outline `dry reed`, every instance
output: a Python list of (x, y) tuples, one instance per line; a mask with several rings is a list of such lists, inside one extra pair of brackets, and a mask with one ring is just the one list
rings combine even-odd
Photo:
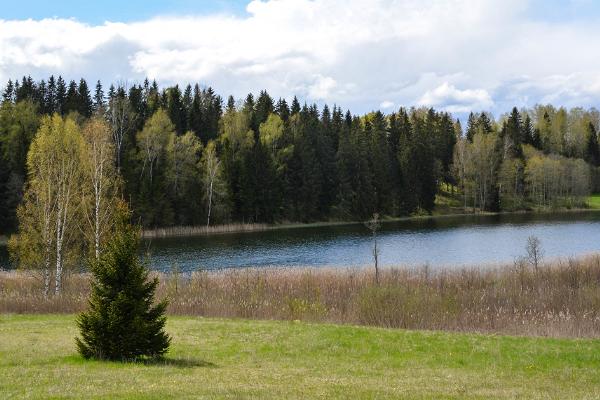
[(230, 233), (253, 232), (263, 231), (271, 229), (273, 228), (266, 224), (258, 224), (250, 223), (246, 224), (242, 223), (237, 223), (235, 224), (230, 224), (210, 226), (181, 226), (161, 228), (146, 230), (142, 231), (142, 237), (147, 239), (171, 237), (192, 236), (198, 236), (220, 234)]
[[(300, 320), (405, 328), (562, 337), (600, 337), (600, 255), (576, 259), (560, 260), (545, 264), (536, 269), (521, 261), (508, 266), (493, 268), (434, 269), (428, 268), (390, 268), (381, 270), (380, 285), (375, 285), (373, 271), (366, 269), (248, 269), (180, 274), (159, 274), (158, 296), (170, 298), (169, 313), (173, 315), (193, 315), (213, 317)], [(72, 313), (84, 310), (89, 290), (89, 274), (73, 274), (67, 277), (63, 294), (45, 299), (42, 294), (40, 282), (24, 272), (0, 272), (0, 313)]]

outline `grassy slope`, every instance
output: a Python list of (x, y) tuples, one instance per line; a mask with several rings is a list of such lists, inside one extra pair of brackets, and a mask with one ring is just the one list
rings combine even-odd
[(318, 398), (598, 398), (600, 394), (600, 341), (541, 339), (421, 332), (283, 322), (186, 318), (169, 318), (168, 330), (173, 335), (173, 344), (166, 363), (151, 365), (85, 361), (76, 354), (73, 341), (76, 332), (73, 316), (4, 316), (0, 317), (0, 398), (63, 398)]
[(587, 197), (587, 204), (590, 209), (600, 209), (600, 194), (594, 194)]

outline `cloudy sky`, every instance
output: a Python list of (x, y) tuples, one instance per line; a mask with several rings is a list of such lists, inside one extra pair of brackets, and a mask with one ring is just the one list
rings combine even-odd
[(26, 74), (38, 79), (60, 74), (69, 79), (84, 77), (89, 80), (141, 82), (144, 77), (156, 78), (161, 85), (194, 82), (212, 86), (221, 94), (242, 97), (247, 93), (266, 89), (275, 97), (296, 95), (307, 101), (334, 103), (358, 113), (379, 109), (390, 111), (402, 105), (427, 105), (461, 114), (471, 110), (486, 110), (498, 115), (513, 106), (529, 106), (539, 103), (582, 107), (599, 106), (600, 99), (600, 2), (589, 0), (265, 0), (244, 1), (205, 0), (105, 0), (101, 2), (22, 0), (3, 3), (0, 13), (0, 82)]

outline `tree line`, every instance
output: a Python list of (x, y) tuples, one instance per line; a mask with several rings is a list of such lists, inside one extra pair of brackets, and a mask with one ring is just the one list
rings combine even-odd
[[(471, 113), (465, 128), (448, 113), (425, 108), (402, 108), (387, 115), (377, 111), (358, 116), (337, 106), (301, 104), (295, 96), (289, 104), (285, 99), (274, 100), (265, 90), (237, 101), (231, 96), (225, 101), (210, 88), (193, 85), (160, 88), (154, 80), (132, 85), (112, 84), (106, 92), (99, 80), (92, 91), (85, 80), (67, 82), (61, 77), (38, 81), (26, 77), (6, 84), (0, 109), (0, 192), (0, 231), (16, 231), (21, 217), (16, 208), (28, 199), (28, 190), (34, 186), (33, 153), (42, 151), (31, 145), (46, 131), (69, 130), (83, 142), (91, 140), (86, 130), (100, 132), (106, 143), (113, 182), (118, 182), (116, 192), (130, 205), (135, 219), (146, 227), (252, 222), (343, 220), (366, 220), (375, 212), (387, 217), (432, 211), (442, 183), (459, 191), (466, 210), (496, 210), (576, 204), (589, 190), (600, 160), (597, 132), (600, 117), (597, 110), (555, 108), (549, 105), (513, 111), (496, 120), (486, 113)], [(89, 165), (89, 154), (82, 156), (81, 166)]]

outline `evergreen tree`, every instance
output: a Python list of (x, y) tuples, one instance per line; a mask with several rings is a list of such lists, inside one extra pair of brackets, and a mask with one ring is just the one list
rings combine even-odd
[(99, 112), (105, 108), (105, 104), (104, 93), (101, 82), (99, 79), (96, 84), (95, 90), (93, 107), (94, 111)]
[(527, 114), (523, 122), (522, 127), (522, 132), (521, 136), (522, 138), (523, 144), (534, 145), (534, 131), (531, 119), (529, 115), (530, 114)]
[(256, 122), (257, 126), (266, 121), (270, 114), (274, 113), (274, 104), (273, 100), (267, 92), (266, 90), (262, 90), (256, 102), (255, 108), (256, 112)]
[(38, 109), (41, 114), (47, 114), (48, 112), (48, 108), (46, 103), (47, 91), (47, 86), (46, 82), (42, 79), (38, 85), (34, 102), (38, 105)]
[(65, 104), (67, 96), (67, 91), (65, 82), (61, 76), (59, 76), (57, 81), (56, 88), (56, 102), (55, 111), (63, 115), (65, 114)]
[(5, 89), (3, 93), (3, 102), (13, 102), (14, 98), (14, 88), (12, 80), (9, 79), (9, 80)]
[(474, 136), (477, 132), (477, 121), (476, 117), (472, 111), (469, 115), (467, 123), (466, 138), (469, 142), (472, 142)]
[(586, 161), (596, 167), (600, 165), (600, 150), (597, 133), (593, 123), (590, 122), (588, 125), (588, 132), (586, 157)]
[(288, 105), (285, 99), (280, 98), (277, 103), (275, 107), (275, 113), (277, 113), (284, 122), (287, 122), (290, 116), (290, 110)]
[(186, 118), (185, 112), (182, 101), (182, 95), (178, 85), (175, 86), (167, 90), (167, 110), (170, 120), (174, 124), (176, 132), (180, 135), (184, 133)]
[(504, 156), (511, 158), (523, 158), (522, 143), (523, 143), (522, 136), (523, 135), (522, 120), (519, 112), (516, 107), (514, 107), (509, 117), (503, 126), (501, 133), (501, 137), (504, 141)]
[(193, 95), (193, 91), (192, 87), (189, 83), (185, 89), (182, 100), (183, 112), (185, 118), (184, 123), (184, 131), (188, 131), (192, 129), (192, 113)]
[(291, 116), (300, 112), (301, 108), (300, 104), (296, 96), (294, 96), (291, 107)]
[(227, 103), (226, 112), (235, 111), (236, 106), (235, 105), (235, 100), (233, 96), (231, 94), (228, 98)]
[(208, 139), (202, 135), (206, 133), (202, 132), (203, 126), (203, 120), (201, 100), (201, 92), (200, 88), (198, 84), (196, 84), (193, 90), (193, 94), (189, 120), (190, 125), (189, 129), (193, 131), (197, 137), (198, 137), (204, 141)]
[(46, 113), (51, 114), (58, 112), (57, 107), (57, 84), (55, 79), (53, 75), (48, 79), (46, 97), (45, 101), (46, 107)]
[(88, 118), (92, 115), (93, 109), (93, 103), (87, 83), (84, 79), (81, 79), (78, 86), (77, 93), (77, 97), (78, 105), (77, 110), (83, 117)]
[(86, 358), (117, 360), (133, 360), (143, 358), (161, 358), (169, 348), (171, 338), (163, 331), (167, 319), (164, 315), (167, 305), (166, 300), (154, 305), (154, 295), (158, 282), (157, 278), (149, 280), (149, 270), (139, 261), (137, 252), (139, 239), (139, 230), (129, 225), (129, 213), (124, 211), (125, 207), (121, 205), (115, 230), (99, 259), (91, 262), (91, 272), (93, 277), (91, 297), (89, 301), (89, 310), (79, 315), (77, 321), (81, 337), (76, 338), (76, 344), (81, 355)]
[(30, 100), (35, 101), (36, 97), (36, 91), (37, 89), (35, 84), (30, 75), (27, 77), (23, 77), (21, 85), (16, 89), (15, 94), (15, 102), (18, 102), (26, 100)]

